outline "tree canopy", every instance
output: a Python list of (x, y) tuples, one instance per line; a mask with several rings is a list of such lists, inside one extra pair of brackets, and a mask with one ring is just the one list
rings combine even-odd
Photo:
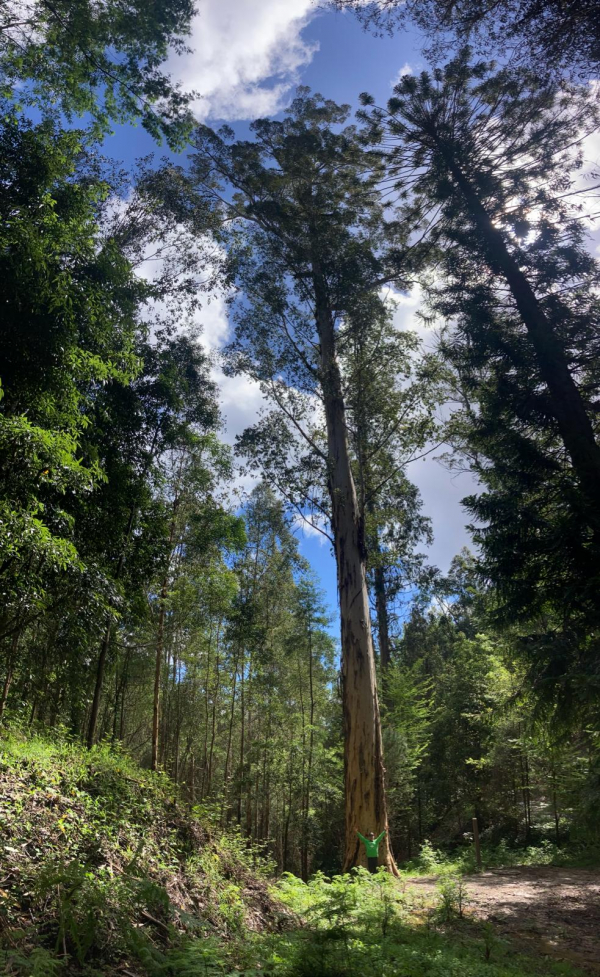
[(156, 138), (164, 137), (172, 148), (181, 147), (190, 131), (192, 119), (188, 109), (189, 97), (164, 73), (163, 66), (170, 53), (184, 52), (194, 7), (190, 0), (136, 0), (126, 4), (113, 0), (102, 2), (98, 0), (31, 0), (27, 5), (15, 0), (4, 0), (0, 6), (0, 83), (3, 95), (12, 97), (17, 87), (19, 101), (26, 106), (34, 106), (45, 114), (63, 113), (67, 118), (89, 114), (99, 134), (105, 133), (113, 122), (140, 120), (145, 129)]

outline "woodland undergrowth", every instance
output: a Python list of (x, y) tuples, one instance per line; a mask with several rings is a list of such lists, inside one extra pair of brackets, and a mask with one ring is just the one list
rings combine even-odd
[(3, 974), (31, 977), (123, 975), (127, 977), (258, 977), (363, 977), (521, 977), (526, 974), (577, 975), (571, 967), (521, 955), (488, 925), (471, 920), (460, 879), (445, 878), (430, 900), (413, 892), (404, 875), (399, 882), (382, 871), (372, 877), (362, 870), (331, 878), (318, 872), (307, 884), (289, 873), (275, 880), (272, 866), (262, 852), (251, 849), (234, 831), (222, 832), (208, 809), (192, 809), (181, 801), (167, 775), (144, 772), (122, 751), (103, 745), (87, 751), (64, 736), (26, 735), (15, 727), (2, 736), (0, 763), (0, 957)]

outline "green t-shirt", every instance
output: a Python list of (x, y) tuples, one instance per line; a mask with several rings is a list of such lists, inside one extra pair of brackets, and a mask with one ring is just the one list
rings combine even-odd
[(357, 831), (358, 836), (365, 845), (367, 857), (377, 857), (379, 845), (381, 841), (386, 833), (385, 828), (378, 837), (372, 840), (364, 837), (361, 833)]

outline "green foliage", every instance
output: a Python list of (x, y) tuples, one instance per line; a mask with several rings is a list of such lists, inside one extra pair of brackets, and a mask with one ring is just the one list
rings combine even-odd
[[(472, 533), (481, 553), (480, 572), (495, 588), (496, 625), (520, 627), (521, 651), (530, 666), (530, 683), (547, 706), (574, 710), (589, 709), (588, 718), (594, 725), (597, 698), (598, 558), (597, 487), (600, 468), (597, 403), (598, 313), (597, 285), (600, 269), (589, 248), (577, 181), (584, 166), (583, 146), (586, 133), (598, 126), (598, 104), (584, 88), (550, 79), (526, 66), (496, 68), (492, 62), (476, 60), (466, 48), (444, 67), (401, 79), (386, 112), (368, 110), (373, 136), (393, 140), (387, 155), (390, 173), (412, 174), (414, 205), (425, 224), (437, 208), (435, 239), (441, 246), (435, 275), (427, 284), (430, 320), (442, 324), (440, 350), (448, 368), (448, 399), (458, 405), (448, 421), (449, 466), (460, 471), (467, 465), (476, 475), (480, 488), (463, 501), (475, 520)], [(585, 445), (594, 475), (588, 474), (575, 445)], [(527, 293), (529, 313), (522, 300)]]
[(469, 42), (488, 57), (490, 48), (518, 63), (533, 64), (541, 76), (571, 71), (583, 79), (597, 74), (600, 57), (600, 41), (594, 4), (579, 0), (566, 5), (559, 0), (548, 0), (542, 5), (535, 0), (488, 0), (475, 4), (467, 0), (379, 0), (366, 4), (358, 0), (333, 0), (337, 8), (352, 9), (363, 22), (378, 33), (384, 30), (390, 33), (396, 29), (415, 25), (429, 37), (436, 54), (447, 49), (449, 43)]
[[(236, 836), (209, 835), (197, 817), (184, 806), (173, 784), (163, 775), (144, 773), (122, 752), (101, 745), (88, 752), (59, 733), (53, 737), (26, 737), (16, 728), (4, 735), (0, 775), (4, 796), (10, 798), (0, 812), (3, 875), (11, 879), (10, 892), (2, 901), (3, 946), (14, 973), (34, 972), (60, 973), (77, 961), (86, 973), (101, 972), (131, 957), (146, 965), (149, 973), (177, 972), (175, 960), (189, 958), (188, 972), (194, 973), (191, 961), (203, 960), (200, 948), (186, 949), (192, 935), (212, 930), (213, 937), (240, 936), (248, 919), (278, 911), (251, 867), (257, 856)], [(173, 964), (164, 957), (169, 949), (176, 951)]]
[(12, 631), (30, 616), (41, 611), (53, 597), (47, 590), (60, 574), (79, 580), (83, 567), (73, 539), (73, 498), (86, 499), (104, 476), (96, 458), (84, 457), (82, 444), (92, 402), (102, 384), (130, 382), (139, 364), (133, 348), (138, 306), (145, 294), (123, 253), (102, 239), (98, 218), (109, 188), (97, 173), (86, 172), (86, 144), (81, 132), (62, 132), (49, 123), (32, 126), (6, 111), (0, 127), (0, 156), (6, 177), (2, 202), (1, 269), (4, 327), (0, 344), (3, 395), (0, 405), (0, 444), (2, 535), (0, 544), (2, 557), (3, 609), (0, 631)]
[[(285, 876), (277, 885), (278, 895), (286, 904), (306, 918), (306, 928), (280, 937), (259, 939), (257, 960), (267, 952), (260, 965), (279, 977), (298, 977), (317, 973), (326, 977), (351, 977), (369, 973), (382, 977), (400, 974), (410, 977), (440, 977), (450, 974), (459, 977), (516, 977), (528, 973), (564, 973), (560, 965), (517, 956), (487, 928), (467, 923), (461, 919), (466, 902), (462, 880), (443, 880), (442, 907), (435, 906), (425, 914), (430, 923), (424, 926), (422, 908), (414, 903), (412, 895), (384, 871), (372, 876), (360, 870), (347, 876), (329, 879), (318, 875), (305, 885), (292, 876)], [(460, 938), (452, 938), (452, 923), (461, 922)], [(432, 928), (431, 923), (443, 925), (444, 932)]]
[(10, 95), (22, 105), (35, 107), (46, 115), (63, 113), (67, 117), (90, 115), (97, 134), (106, 134), (111, 122), (140, 121), (146, 130), (157, 139), (165, 136), (171, 148), (181, 147), (192, 128), (188, 107), (189, 100), (161, 69), (171, 50), (183, 52), (194, 8), (190, 0), (149, 4), (136, 1), (125, 6), (112, 0), (107, 3), (85, 0), (73, 4), (65, 0), (55, 0), (51, 3), (34, 0), (25, 7), (14, 0), (2, 4), (0, 27), (3, 45), (0, 60), (0, 84), (3, 95)]
[[(460, 879), (443, 877), (440, 900), (425, 904), (407, 885), (381, 870), (374, 876), (360, 869), (345, 876), (314, 875), (307, 884), (288, 872), (268, 887), (256, 872), (261, 858), (238, 833), (209, 833), (166, 776), (141, 771), (122, 751), (101, 746), (87, 752), (59, 731), (53, 737), (25, 736), (16, 728), (4, 734), (0, 778), (3, 796), (11, 799), (0, 816), (2, 874), (11, 879), (10, 890), (0, 903), (3, 961), (10, 975), (58, 975), (77, 972), (90, 977), (128, 970), (153, 977), (230, 977), (233, 973), (251, 977), (267, 973), (275, 977), (358, 977), (368, 971), (378, 977), (446, 977), (522, 977), (526, 974), (577, 976), (574, 969), (519, 955), (508, 943), (499, 940), (491, 924), (481, 925), (470, 920)], [(427, 859), (441, 860), (439, 854), (426, 849)]]
[(449, 923), (456, 919), (462, 919), (468, 898), (462, 877), (444, 876), (438, 884), (439, 902), (434, 911), (435, 917), (445, 923)]
[(395, 662), (390, 679), (398, 705), (390, 714), (387, 732), (391, 813), (396, 854), (420, 872), (424, 863), (414, 861), (415, 851), (430, 837), (433, 850), (443, 850), (447, 858), (468, 870), (473, 860), (471, 838), (472, 818), (477, 815), (484, 850), (494, 850), (501, 843), (514, 853), (545, 843), (568, 849), (570, 857), (581, 857), (584, 847), (592, 855), (598, 844), (594, 817), (590, 817), (589, 801), (597, 794), (597, 738), (590, 728), (577, 722), (557, 724), (551, 712), (541, 711), (538, 698), (529, 688), (519, 646), (512, 634), (497, 634), (489, 607), (495, 593), (481, 584), (474, 559), (467, 552), (456, 558), (447, 579), (439, 577), (430, 593), (432, 602), (426, 612), (416, 606), (401, 638), (395, 642)]

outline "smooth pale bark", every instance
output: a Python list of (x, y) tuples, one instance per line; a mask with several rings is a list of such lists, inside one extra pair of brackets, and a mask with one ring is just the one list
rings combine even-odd
[(502, 234), (495, 226), (470, 182), (447, 149), (438, 143), (442, 156), (460, 191), (484, 242), (489, 266), (503, 276), (508, 285), (535, 352), (541, 376), (549, 392), (550, 402), (565, 446), (582, 489), (591, 506), (593, 521), (597, 529), (600, 525), (600, 447), (596, 441), (593, 427), (580, 392), (571, 374), (566, 354), (526, 276), (509, 250)]
[[(304, 881), (308, 881), (309, 873), (309, 839), (308, 824), (312, 783), (312, 772), (314, 741), (314, 720), (315, 706), (313, 672), (312, 631), (309, 623), (308, 635), (309, 665), (309, 741), (303, 802), (302, 819), (301, 868), (301, 876)], [(303, 752), (305, 744), (304, 723), (304, 708), (302, 708), (303, 718)]]
[(240, 736), (239, 759), (239, 778), (237, 802), (237, 822), (241, 826), (242, 816), (242, 804), (245, 764), (245, 663), (245, 649), (242, 649), (240, 680)]
[(207, 778), (206, 795), (210, 796), (212, 788), (214, 750), (216, 735), (216, 724), (217, 704), (219, 699), (220, 679), (220, 636), (221, 622), (218, 623), (216, 637), (215, 662), (215, 679), (213, 695), (211, 726), (211, 735), (207, 766)]
[(179, 484), (184, 465), (185, 456), (182, 454), (178, 464), (176, 488), (172, 504), (172, 511), (169, 531), (168, 552), (164, 575), (161, 584), (155, 660), (155, 669), (153, 699), (152, 748), (151, 770), (157, 771), (159, 762), (160, 691), (164, 651), (164, 631), (166, 611), (166, 602), (171, 565), (173, 558), (173, 550), (176, 534), (179, 510), (181, 499), (179, 488)]
[(227, 809), (227, 815), (226, 819), (228, 824), (230, 817), (230, 812), (228, 808), (229, 799), (230, 773), (230, 764), (232, 752), (233, 736), (233, 729), (235, 714), (236, 695), (239, 655), (239, 647), (237, 647), (234, 660), (233, 673), (233, 679), (230, 712), (229, 719), (227, 744), (223, 780), (223, 791), (221, 809), (221, 824), (225, 823), (224, 821), (226, 809)]
[(314, 259), (312, 267), (316, 321), (321, 350), (321, 376), (328, 441), (328, 485), (332, 508), (332, 526), (336, 559), (341, 622), (342, 668), (342, 691), (344, 726), (345, 828), (344, 872), (357, 865), (367, 866), (366, 853), (356, 833), (387, 832), (380, 846), (380, 863), (397, 875), (397, 870), (389, 843), (384, 776), (383, 751), (366, 573), (366, 555), (363, 526), (350, 460), (341, 375), (336, 357), (334, 318), (328, 301), (326, 281)]

